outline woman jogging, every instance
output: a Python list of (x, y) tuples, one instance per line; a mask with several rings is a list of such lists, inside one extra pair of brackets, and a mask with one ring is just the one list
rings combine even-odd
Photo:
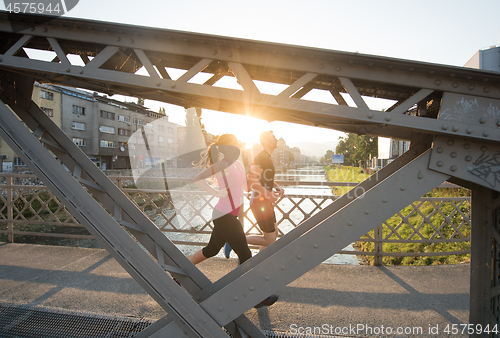
[[(208, 245), (196, 252), (190, 259), (193, 264), (197, 264), (208, 258), (216, 255), (227, 241), (237, 255), (241, 264), (253, 256), (252, 255), (247, 243), (243, 229), (238, 217), (240, 206), (242, 205), (243, 189), (247, 190), (246, 175), (244, 166), (238, 159), (240, 153), (241, 145), (237, 138), (231, 134), (224, 134), (218, 138), (216, 142), (209, 147), (206, 155), (200, 162), (208, 167), (195, 177), (193, 181), (196, 185), (210, 194), (219, 198), (219, 200), (214, 208), (212, 218), (214, 226)], [(209, 185), (206, 179), (213, 177), (214, 175), (219, 185), (219, 190), (216, 190)]]

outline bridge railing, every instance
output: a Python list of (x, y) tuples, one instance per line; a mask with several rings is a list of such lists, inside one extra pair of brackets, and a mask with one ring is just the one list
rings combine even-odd
[[(342, 250), (341, 254), (373, 256), (373, 263), (380, 266), (383, 257), (439, 256), (470, 254), (470, 197), (423, 197), (395, 215), (358, 240), (357, 247), (363, 247), (354, 251)], [(34, 175), (8, 174), (0, 174), (0, 232), (8, 242), (14, 242), (16, 238), (23, 237), (23, 242), (29, 242), (38, 237), (48, 240), (79, 240), (92, 238), (55, 197)], [(163, 189), (135, 189), (132, 177), (110, 177), (135, 204), (154, 221), (157, 226), (177, 245), (206, 245), (212, 230), (211, 211), (216, 199), (201, 192), (189, 185), (167, 191)], [(308, 190), (303, 188), (297, 194), (287, 193), (276, 204), (276, 216), (281, 236), (330, 204), (338, 197), (331, 194), (331, 187), (352, 186), (357, 183), (315, 182), (300, 182), (301, 186), (306, 185), (312, 188), (323, 187), (325, 191), (319, 194), (315, 188), (308, 194), (301, 193)], [(247, 197), (239, 216), (246, 234), (261, 234), (250, 209)], [(288, 186), (292, 191), (296, 181), (281, 181), (279, 185)], [(426, 248), (416, 250), (411, 244), (423, 244), (427, 244)], [(452, 244), (460, 243), (460, 250), (447, 248)], [(184, 179), (169, 179), (169, 183), (179, 181)], [(455, 187), (450, 184), (442, 187)]]

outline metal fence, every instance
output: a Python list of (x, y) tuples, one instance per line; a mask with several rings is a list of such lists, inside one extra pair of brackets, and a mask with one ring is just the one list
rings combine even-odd
[[(364, 247), (363, 251), (342, 251), (338, 253), (373, 256), (375, 265), (381, 265), (383, 257), (438, 256), (470, 254), (470, 197), (445, 197), (443, 198), (421, 198), (383, 223), (357, 241)], [(76, 240), (93, 238), (73, 217), (42, 183), (33, 175), (0, 174), (0, 234), (5, 234), (7, 242), (14, 242), (17, 236), (37, 236)], [(216, 199), (196, 190), (189, 184), (180, 184), (172, 189), (135, 189), (132, 177), (111, 177), (122, 190), (176, 245), (205, 245), (212, 230), (211, 211)], [(333, 202), (338, 196), (315, 194), (287, 194), (280, 199), (276, 206), (276, 215), (281, 236)], [(240, 220), (244, 226), (246, 234), (260, 234), (247, 199), (240, 213)], [(301, 185), (322, 186), (327, 189), (337, 186), (352, 186), (356, 183), (310, 182), (300, 182)], [(425, 250), (397, 249), (397, 245), (423, 243), (428, 244)], [(453, 243), (463, 243), (461, 250), (448, 250), (445, 245)], [(280, 181), (280, 185), (289, 186), (297, 183), (288, 181)], [(182, 179), (169, 179), (170, 183), (184, 180)]]

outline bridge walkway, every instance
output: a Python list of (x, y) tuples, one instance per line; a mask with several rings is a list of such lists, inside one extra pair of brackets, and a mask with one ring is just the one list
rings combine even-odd
[[(344, 333), (337, 336), (386, 337), (390, 335), (376, 334), (378, 329), (387, 328), (411, 330), (422, 327), (422, 333), (394, 335), (408, 337), (426, 337), (449, 336), (443, 332), (448, 324), (468, 324), (470, 264), (442, 266), (392, 267), (332, 265), (321, 264), (279, 291), (280, 299), (273, 307), (248, 310), (245, 314), (256, 326), (265, 332), (288, 332), (287, 337), (296, 337), (301, 333), (321, 327), (324, 335), (325, 326), (335, 334), (335, 327), (343, 328)], [(164, 311), (104, 249), (100, 249), (1, 243), (0, 248), (0, 304), (21, 304), (79, 312), (140, 319), (156, 320), (164, 316)], [(213, 258), (199, 265), (200, 269), (214, 282), (237, 266), (236, 260)], [(353, 335), (345, 329), (351, 327), (361, 328)], [(429, 333), (429, 328), (439, 328), (439, 335)], [(454, 337), (467, 337), (467, 335), (454, 335)]]

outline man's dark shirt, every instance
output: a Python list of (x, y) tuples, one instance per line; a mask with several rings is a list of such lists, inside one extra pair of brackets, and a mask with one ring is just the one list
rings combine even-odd
[(274, 184), (275, 168), (272, 160), (272, 156), (263, 149), (253, 160), (253, 164), (264, 171), (259, 176), (259, 180), (262, 186), (269, 191), (272, 191)]

